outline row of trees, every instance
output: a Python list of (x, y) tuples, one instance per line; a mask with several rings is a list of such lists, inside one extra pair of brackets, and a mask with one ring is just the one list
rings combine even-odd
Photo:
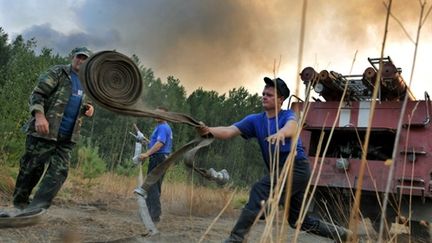
[[(35, 39), (25, 40), (19, 35), (9, 43), (7, 34), (0, 27), (0, 103), (0, 121), (0, 163), (17, 167), (19, 158), (23, 150), (26, 135), (19, 130), (29, 117), (28, 106), (28, 97), (35, 85), (38, 75), (54, 64), (69, 63), (69, 59), (55, 54), (48, 48), (43, 48), (40, 54), (35, 52), (37, 43)], [(149, 108), (154, 108), (161, 105), (166, 107), (171, 111), (187, 113), (209, 125), (228, 125), (243, 118), (247, 114), (261, 111), (261, 100), (257, 94), (249, 94), (247, 90), (242, 87), (230, 90), (227, 94), (220, 94), (214, 91), (208, 91), (198, 88), (188, 96), (179, 79), (172, 76), (163, 81), (155, 76), (152, 70), (143, 66), (137, 56), (130, 57), (136, 62), (142, 73), (144, 88), (142, 98)], [(115, 171), (130, 167), (134, 146), (134, 138), (128, 133), (133, 131), (132, 123), (136, 123), (148, 138), (155, 125), (154, 119), (122, 116), (96, 106), (96, 111), (94, 117), (84, 122), (81, 134), (83, 138), (77, 148), (94, 148), (104, 162), (107, 170)], [(212, 167), (218, 169), (227, 168), (236, 184), (245, 185), (259, 177), (264, 169), (258, 146), (255, 142), (239, 138), (229, 141), (217, 141), (199, 154), (198, 162), (200, 167)], [(197, 136), (195, 129), (183, 124), (169, 124), (173, 127), (174, 141), (174, 149), (180, 148), (184, 144)], [(72, 159), (72, 165), (78, 166), (79, 161), (76, 157)]]

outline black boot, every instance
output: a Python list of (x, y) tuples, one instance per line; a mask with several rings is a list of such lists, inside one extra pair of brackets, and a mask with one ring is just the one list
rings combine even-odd
[(340, 241), (345, 242), (351, 236), (352, 232), (352, 231), (343, 227), (331, 224), (324, 221), (320, 220), (317, 228), (311, 231), (311, 233), (312, 233), (335, 240), (339, 242)]
[(241, 213), (238, 220), (230, 234), (229, 238), (224, 241), (224, 243), (240, 243), (244, 241), (245, 236), (249, 231), (251, 227), (254, 222), (257, 215), (257, 213), (251, 211), (245, 208), (244, 208)]

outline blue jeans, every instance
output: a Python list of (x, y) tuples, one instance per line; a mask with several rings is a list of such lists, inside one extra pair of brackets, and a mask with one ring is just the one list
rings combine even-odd
[[(161, 210), (160, 195), (161, 197), (161, 188), (164, 175), (162, 175), (162, 177), (154, 184), (150, 187), (147, 193), (147, 195), (146, 202), (149, 209), (149, 212), (151, 217), (154, 222), (158, 222), (160, 220)], [(149, 173), (161, 163), (168, 157), (168, 154), (155, 154), (151, 156), (150, 155), (148, 169), (147, 175)]]

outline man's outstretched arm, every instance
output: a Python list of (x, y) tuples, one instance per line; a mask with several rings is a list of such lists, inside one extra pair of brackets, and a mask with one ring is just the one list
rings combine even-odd
[(215, 138), (220, 139), (228, 139), (237, 136), (241, 134), (240, 130), (235, 126), (233, 125), (229, 126), (209, 127), (205, 126), (197, 128), (198, 132), (201, 136), (211, 133)]

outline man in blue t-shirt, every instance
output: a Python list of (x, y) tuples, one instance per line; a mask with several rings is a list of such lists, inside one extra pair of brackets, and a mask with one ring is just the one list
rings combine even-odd
[[(269, 172), (278, 158), (278, 162), (279, 172), (282, 168), (291, 150), (291, 139), (296, 133), (298, 126), (296, 115), (292, 110), (282, 110), (281, 107), (285, 99), (289, 97), (290, 92), (284, 81), (280, 78), (272, 79), (266, 77), (264, 80), (266, 84), (263, 91), (262, 103), (264, 112), (250, 115), (230, 126), (214, 127), (204, 127), (198, 128), (198, 132), (202, 135), (210, 133), (217, 139), (228, 139), (240, 135), (247, 139), (252, 138), (256, 138), (259, 144), (264, 161)], [(271, 187), (274, 187), (276, 183), (271, 184), (270, 174), (266, 174), (261, 180), (254, 184), (250, 192), (249, 200), (242, 211), (240, 216), (229, 237), (225, 242), (243, 242), (245, 236), (249, 231), (258, 214), (261, 209), (261, 201), (267, 201), (270, 195)], [(291, 227), (295, 227), (299, 216), (302, 202), (307, 184), (310, 177), (310, 169), (308, 160), (302, 145), (301, 139), (299, 139), (296, 146), (291, 193), (288, 220)], [(348, 236), (349, 232), (345, 229), (341, 227), (332, 225), (315, 218), (307, 216), (302, 224), (301, 229), (323, 236), (331, 238), (338, 239), (338, 234), (344, 241)], [(275, 153), (277, 143), (279, 146), (279, 152), (278, 157)], [(286, 197), (282, 196), (282, 200)]]
[[(161, 119), (154, 119), (157, 121), (157, 125), (152, 134), (150, 138), (150, 142), (148, 146), (148, 150), (140, 155), (140, 159), (143, 160), (149, 157), (148, 173), (149, 173), (166, 159), (172, 150), (172, 131), (170, 127), (166, 121)], [(161, 187), (163, 179), (163, 175), (158, 181), (149, 188), (146, 200), (149, 210), (150, 215), (155, 223), (160, 222), (161, 208), (160, 198), (161, 192)], [(155, 111), (163, 111), (167, 112), (168, 110), (163, 107), (158, 107)]]

